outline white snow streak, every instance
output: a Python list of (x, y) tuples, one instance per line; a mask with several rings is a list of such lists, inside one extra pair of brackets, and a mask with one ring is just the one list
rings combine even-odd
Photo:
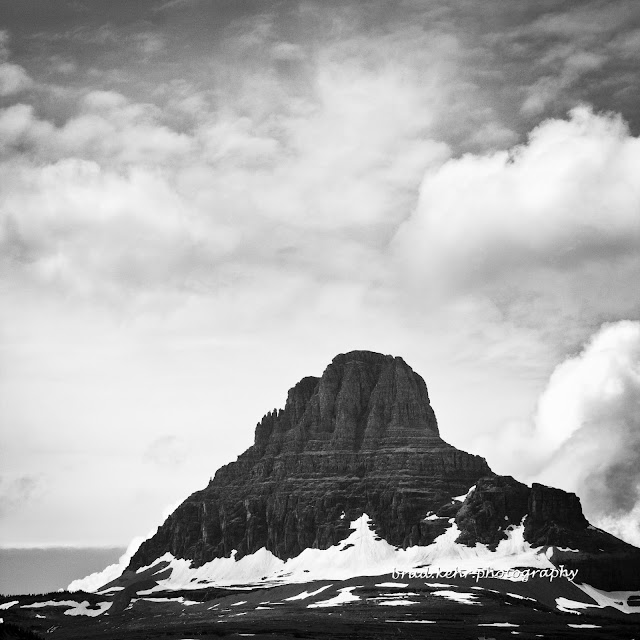
[[(627, 604), (630, 596), (640, 596), (640, 591), (624, 591), (608, 592), (598, 589), (586, 584), (576, 585), (602, 607), (612, 607), (627, 614), (640, 613), (639, 607), (631, 607)], [(595, 605), (585, 605), (588, 606), (597, 606)]]
[(462, 593), (454, 591), (448, 590), (444, 590), (442, 591), (436, 591), (431, 595), (439, 596), (461, 603), (473, 605), (481, 604), (475, 601), (477, 597), (475, 594), (466, 593)]
[(338, 590), (339, 594), (331, 599), (307, 605), (307, 608), (311, 608), (332, 607), (354, 601), (360, 600), (360, 596), (356, 596), (350, 592), (354, 590), (359, 586), (352, 586), (344, 588)]

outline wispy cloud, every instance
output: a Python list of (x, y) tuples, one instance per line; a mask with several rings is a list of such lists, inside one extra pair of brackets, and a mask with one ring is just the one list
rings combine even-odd
[(26, 506), (28, 502), (36, 498), (42, 489), (42, 484), (41, 479), (36, 475), (30, 475), (8, 476), (0, 476), (0, 517), (5, 517), (9, 515), (14, 511)]

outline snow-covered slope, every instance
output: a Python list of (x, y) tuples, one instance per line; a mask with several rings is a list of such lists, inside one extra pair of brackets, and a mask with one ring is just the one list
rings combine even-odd
[[(393, 573), (396, 577), (414, 571), (425, 573), (448, 572), (457, 570), (471, 572), (491, 569), (504, 572), (520, 567), (542, 570), (555, 570), (543, 549), (532, 548), (524, 539), (522, 525), (507, 529), (508, 538), (500, 542), (496, 550), (492, 551), (482, 544), (471, 547), (455, 543), (460, 531), (451, 519), (449, 528), (428, 546), (414, 546), (403, 550), (393, 546), (375, 534), (369, 517), (365, 514), (351, 523), (351, 534), (339, 543), (325, 550), (306, 549), (295, 558), (283, 561), (264, 548), (237, 560), (234, 553), (228, 558), (219, 558), (194, 569), (189, 560), (175, 558), (168, 552), (148, 566), (135, 572), (153, 579), (157, 584), (146, 592), (168, 589), (194, 589), (210, 586), (236, 586), (254, 584), (271, 584), (325, 580), (343, 580), (358, 576), (372, 576)], [(69, 590), (99, 591), (107, 582), (100, 582), (95, 575), (71, 583)]]

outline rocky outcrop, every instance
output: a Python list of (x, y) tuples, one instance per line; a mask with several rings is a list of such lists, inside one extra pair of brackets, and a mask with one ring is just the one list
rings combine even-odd
[(640, 550), (590, 525), (583, 514), (579, 498), (574, 494), (535, 483), (531, 488), (509, 477), (494, 476), (481, 479), (456, 513), (456, 523), (461, 532), (456, 542), (472, 546), (480, 542), (495, 550), (501, 539), (506, 539), (509, 526), (524, 524), (524, 539), (533, 546), (549, 551), (549, 559), (557, 566), (563, 565), (567, 570), (578, 570), (577, 580), (607, 590), (640, 589)]
[(391, 543), (402, 546), (430, 543), (442, 530), (423, 520), (426, 514), (450, 503), (453, 496), (463, 494), (481, 477), (492, 473), (484, 459), (458, 450), (441, 439), (424, 380), (401, 359), (362, 350), (336, 356), (320, 378), (306, 377), (289, 391), (285, 408), (267, 413), (255, 429), (255, 443), (234, 462), (220, 469), (207, 488), (190, 496), (140, 548), (131, 561), (131, 568), (142, 567), (169, 550), (176, 557), (192, 559), (196, 565), (236, 552), (238, 558), (265, 547), (282, 559), (292, 557), (309, 547), (327, 548), (348, 535), (349, 522), (366, 512), (375, 520), (377, 532)]
[(501, 540), (506, 538), (505, 531), (509, 525), (519, 525), (528, 512), (530, 489), (525, 485), (508, 476), (494, 476), (479, 480), (475, 487), (456, 514), (456, 523), (461, 532), (456, 542), (473, 546), (477, 543), (485, 544), (493, 550)]
[(527, 517), (525, 525), (525, 539), (537, 546), (561, 546), (570, 547), (577, 544), (584, 543), (589, 524), (583, 514), (579, 498), (575, 494), (565, 492), (561, 490), (534, 483), (530, 491)]

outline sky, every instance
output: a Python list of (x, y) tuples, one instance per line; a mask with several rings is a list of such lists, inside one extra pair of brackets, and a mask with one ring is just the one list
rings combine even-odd
[(635, 0), (539, 0), (527, 2), (448, 0), (277, 1), (269, 0), (110, 0), (3, 0), (0, 20), (0, 546), (122, 546), (153, 531), (174, 507), (252, 443), (254, 426), (267, 411), (284, 405), (287, 390), (305, 375), (319, 375), (336, 354), (361, 348), (401, 356), (426, 380), (443, 438), (460, 448), (485, 456), (495, 471), (577, 492), (591, 521), (640, 546), (640, 78), (640, 7)]

